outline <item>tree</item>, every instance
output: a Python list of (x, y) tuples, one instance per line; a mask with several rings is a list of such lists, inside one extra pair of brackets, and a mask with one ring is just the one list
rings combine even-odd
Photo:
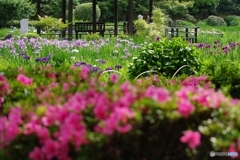
[(47, 38), (50, 38), (50, 31), (53, 31), (60, 30), (60, 31), (68, 27), (68, 24), (64, 24), (62, 21), (62, 19), (58, 19), (50, 16), (43, 16), (45, 17), (38, 16), (39, 20), (40, 21), (31, 21), (29, 22), (33, 25), (42, 27), (43, 29), (46, 33)]
[(173, 0), (171, 1), (164, 1), (156, 2), (155, 5), (163, 10), (163, 12), (166, 12), (164, 13), (170, 16), (168, 17), (170, 17), (174, 20), (175, 20), (179, 17), (182, 17), (188, 13), (189, 13), (189, 8), (190, 10), (193, 6), (194, 2), (192, 1), (185, 1), (187, 2), (183, 1)]
[(17, 20), (18, 22), (22, 19), (25, 18), (29, 18), (29, 17), (34, 15), (36, 11), (36, 8), (30, 1), (26, 0), (1, 0), (0, 3), (0, 19), (2, 20), (0, 23), (0, 27), (6, 27), (10, 25), (11, 25), (10, 21)]
[[(81, 3), (83, 4), (78, 4), (80, 5), (76, 6), (74, 13), (75, 19), (78, 20), (88, 21), (92, 21), (93, 16), (92, 3)], [(99, 18), (101, 14), (100, 7), (99, 9), (98, 5), (96, 5), (96, 20), (98, 21)]]
[(190, 8), (190, 14), (196, 15), (194, 16), (199, 20), (207, 18), (210, 15), (217, 14), (217, 8), (219, 4), (220, 0), (194, 0), (194, 4), (192, 8), (191, 10)]

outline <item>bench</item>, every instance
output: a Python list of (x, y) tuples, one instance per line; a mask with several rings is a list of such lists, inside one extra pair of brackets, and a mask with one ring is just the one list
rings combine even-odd
[(197, 43), (198, 32), (198, 28), (201, 28), (197, 26), (168, 26), (170, 27), (166, 27), (165, 32), (165, 37), (167, 37), (171, 39), (171, 38), (176, 37), (184, 37), (182, 38), (189, 42), (193, 43)]
[[(78, 36), (79, 34), (81, 39), (81, 33), (83, 32), (92, 33), (94, 32), (93, 29), (93, 23), (91, 22), (76, 22), (75, 25), (75, 29), (76, 39), (78, 39)], [(103, 22), (96, 22), (96, 28), (95, 32), (97, 32), (101, 33), (99, 34), (104, 37), (105, 27), (105, 23)]]

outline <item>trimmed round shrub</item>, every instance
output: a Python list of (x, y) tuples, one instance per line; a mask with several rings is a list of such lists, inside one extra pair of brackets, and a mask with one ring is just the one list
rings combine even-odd
[(184, 16), (185, 20), (193, 23), (196, 23), (197, 21), (195, 17), (189, 14), (185, 14)]
[(224, 17), (224, 20), (227, 24), (227, 26), (237, 26), (238, 24), (238, 20), (237, 16), (233, 15), (229, 15), (229, 16)]
[(216, 16), (210, 15), (212, 16), (209, 16), (206, 20), (206, 24), (212, 26), (227, 26), (227, 24), (224, 20), (223, 18)]
[(175, 25), (184, 26), (194, 26), (194, 24), (190, 22), (183, 20), (176, 20)]
[[(93, 15), (92, 7), (92, 3), (84, 3), (77, 5), (75, 9), (74, 14), (76, 20), (91, 21), (92, 21)], [(101, 14), (101, 12), (99, 7), (97, 4), (96, 9), (96, 20), (97, 22), (99, 18)]]
[(133, 57), (133, 62), (129, 64), (128, 69), (128, 73), (130, 78), (135, 78), (148, 72), (157, 72), (164, 75), (169, 76), (173, 76), (176, 72), (178, 75), (185, 74), (189, 75), (196, 71), (199, 71), (200, 68), (199, 55), (194, 46), (190, 45), (184, 40), (180, 38), (174, 38), (171, 40), (165, 38), (158, 41), (145, 45), (141, 50), (138, 57)]

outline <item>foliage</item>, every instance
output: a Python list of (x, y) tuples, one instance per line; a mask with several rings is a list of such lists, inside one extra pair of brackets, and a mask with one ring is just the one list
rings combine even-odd
[(184, 17), (185, 20), (191, 22), (192, 23), (196, 23), (197, 21), (195, 17), (189, 14), (185, 14)]
[(97, 34), (98, 33), (90, 34), (88, 32), (88, 34), (84, 36), (84, 40), (85, 39), (88, 41), (94, 40), (98, 40), (101, 39), (101, 35)]
[[(224, 87), (230, 87), (230, 92), (232, 97), (239, 98), (240, 92), (240, 84), (239, 82), (240, 78), (240, 74), (238, 71), (240, 68), (239, 61), (240, 63), (239, 49), (240, 51), (239, 44), (240, 43), (230, 42), (228, 43), (230, 44), (223, 45), (221, 41), (220, 41), (215, 40), (213, 45), (201, 43), (197, 45), (198, 48), (202, 50), (205, 54), (202, 55), (203, 62), (202, 73), (208, 74), (210, 78), (210, 79), (217, 89)], [(204, 57), (208, 57), (207, 59)]]
[(240, 85), (239, 80), (240, 82), (240, 76), (239, 72), (238, 72), (240, 68), (239, 61), (233, 61), (233, 62), (226, 60), (227, 61), (222, 61), (218, 63), (208, 64), (206, 67), (206, 72), (210, 77), (211, 81), (216, 85), (216, 89), (217, 88), (230, 87), (230, 92), (232, 97), (236, 98), (240, 98)]
[[(76, 6), (74, 13), (74, 15), (76, 20), (88, 21), (92, 21), (93, 16), (92, 9), (92, 3), (81, 3), (83, 4), (78, 4), (80, 5)], [(98, 5), (96, 5), (96, 20), (97, 22), (99, 18), (101, 14), (101, 13), (100, 9)]]
[(182, 20), (176, 20), (175, 23), (175, 25), (184, 26), (194, 26), (194, 24), (188, 21)]
[(39, 38), (40, 36), (36, 33), (30, 32), (26, 32), (28, 33), (21, 34), (20, 38), (24, 38), (25, 37), (29, 39), (34, 38)]
[(137, 33), (137, 35), (144, 37), (145, 37), (151, 41), (155, 39), (160, 36), (161, 36), (161, 33), (164, 27), (165, 21), (165, 17), (166, 17), (162, 11), (158, 8), (156, 9), (154, 9), (152, 15), (152, 23), (148, 23), (142, 18), (137, 19), (139, 20), (134, 21), (134, 25), (136, 29)]
[(195, 24), (198, 26), (205, 26), (206, 25), (206, 21), (199, 21)]
[[(139, 47), (143, 45), (144, 40), (137, 36), (122, 40), (118, 37), (91, 41), (79, 40), (74, 41), (39, 39), (14, 39), (0, 42), (0, 129), (0, 159), (8, 160), (23, 159), (35, 159), (29, 158), (29, 154), (41, 157), (34, 158), (38, 160), (43, 156), (48, 156), (41, 159), (59, 159), (60, 155), (69, 157), (73, 159), (90, 159), (104, 160), (108, 159), (121, 160), (131, 159), (136, 160), (151, 159), (149, 160), (167, 159), (171, 160), (178, 159), (195, 160), (209, 159), (209, 151), (221, 152), (234, 151), (239, 152), (239, 143), (240, 129), (239, 116), (240, 106), (239, 101), (223, 95), (220, 88), (215, 84), (227, 82), (224, 86), (230, 83), (239, 81), (239, 41), (238, 37), (239, 27), (217, 27), (216, 30), (224, 31), (226, 36), (209, 35), (198, 34), (202, 43), (195, 44), (204, 67), (201, 71), (202, 75), (209, 74), (209, 76), (190, 76), (185, 79), (186, 75), (169, 79), (162, 74), (139, 78), (132, 82), (120, 80), (118, 76), (109, 72), (102, 73), (108, 66), (117, 71), (124, 73), (124, 68), (132, 57), (140, 55)], [(170, 50), (162, 55), (170, 55), (174, 46), (169, 46)], [(118, 70), (113, 67), (117, 64), (121, 64), (123, 68)], [(200, 31), (213, 28), (209, 26), (203, 26)], [(96, 74), (94, 70), (97, 66), (102, 70)], [(110, 134), (103, 133), (101, 129), (106, 129)], [(212, 39), (221, 40), (208, 44)], [(227, 157), (217, 157), (217, 159), (224, 160)], [(228, 94), (227, 88), (223, 88), (224, 93)], [(4, 34), (12, 30), (4, 29)], [(35, 62), (35, 58), (37, 58), (43, 62)], [(213, 81), (216, 87), (210, 83), (209, 79)], [(43, 61), (49, 59), (48, 64)], [(175, 43), (184, 43), (180, 40)], [(135, 44), (134, 38), (139, 44)], [(129, 124), (131, 128), (124, 126)], [(100, 126), (100, 130), (94, 126)], [(151, 49), (146, 51), (151, 53)]]
[(3, 39), (8, 33), (9, 35), (9, 31), (11, 31), (7, 28), (3, 28), (1, 29), (0, 30), (0, 39)]
[(12, 20), (18, 20), (18, 21), (24, 18), (29, 18), (29, 17), (34, 15), (36, 10), (36, 8), (30, 1), (26, 0), (1, 0), (0, 3), (0, 27), (9, 27), (7, 23), (8, 22)]
[(239, 16), (233, 15), (229, 15), (225, 17), (224, 16), (224, 20), (227, 24), (227, 26), (238, 26), (240, 19), (240, 18), (237, 17)]
[(188, 9), (192, 7), (193, 3), (194, 2), (188, 1), (190, 2), (186, 2), (182, 1), (180, 2), (177, 0), (173, 0), (175, 1), (160, 1), (155, 3), (156, 6), (161, 8), (161, 9), (165, 10), (165, 11), (167, 14), (168, 15), (172, 17), (172, 16), (177, 15), (182, 15), (182, 16), (188, 13)]
[(206, 20), (206, 24), (212, 26), (227, 26), (227, 25), (223, 18), (216, 16), (210, 15), (212, 16), (209, 16)]
[(194, 4), (192, 8), (189, 11), (189, 13), (193, 15), (199, 20), (200, 20), (204, 19), (210, 15), (216, 14), (217, 12), (217, 8), (219, 4), (220, 0), (194, 0)]
[(68, 24), (64, 24), (62, 21), (62, 19), (58, 19), (50, 16), (46, 16), (42, 17), (38, 15), (39, 21), (30, 21), (30, 25), (31, 24), (35, 26), (39, 26), (43, 28), (42, 29), (46, 32), (47, 38), (50, 38), (51, 36), (51, 31), (62, 31), (62, 30), (67, 28), (68, 26)]
[(220, 13), (224, 15), (239, 15), (240, 7), (239, 0), (221, 0), (217, 9), (218, 11), (218, 13)]
[(167, 17), (166, 16), (164, 23), (164, 25), (168, 26), (172, 26), (173, 24), (173, 20), (171, 18)]
[[(16, 38), (16, 39), (9, 41), (0, 41), (0, 50), (1, 54), (0, 63), (0, 69), (8, 68), (12, 66), (17, 67), (28, 67), (32, 68), (43, 64), (50, 64), (54, 67), (58, 67), (62, 65), (66, 66), (73, 65), (79, 66), (86, 65), (91, 68), (92, 71), (96, 73), (111, 69), (113, 69), (121, 72), (124, 77), (127, 77), (127, 65), (131, 60), (133, 56), (137, 55), (140, 49), (140, 44), (144, 41), (136, 37), (131, 37), (131, 40), (126, 34), (123, 39), (118, 37), (106, 38), (102, 38), (98, 40), (93, 40), (87, 41), (83, 39), (72, 41), (67, 41), (63, 39), (47, 39), (42, 37), (37, 39), (32, 38), (27, 40), (26, 38), (20, 39)], [(19, 33), (18, 35), (13, 37), (19, 37)], [(98, 37), (100, 35), (93, 35)], [(138, 43), (136, 42), (138, 39)]]
[[(171, 40), (164, 38), (159, 41), (148, 44), (142, 47), (142, 49), (138, 57), (134, 57), (132, 63), (130, 63), (128, 72), (130, 77), (133, 78), (137, 77), (137, 76), (146, 71), (147, 71), (151, 70), (156, 71), (167, 76), (173, 76), (176, 72), (179, 69), (184, 66), (186, 67), (182, 69), (177, 73), (180, 74), (192, 74), (194, 70), (195, 71), (199, 71), (200, 67), (200, 64), (197, 51), (196, 51), (195, 47), (194, 47), (190, 45), (185, 41), (180, 38), (174, 38)], [(184, 65), (188, 65), (187, 67)]]

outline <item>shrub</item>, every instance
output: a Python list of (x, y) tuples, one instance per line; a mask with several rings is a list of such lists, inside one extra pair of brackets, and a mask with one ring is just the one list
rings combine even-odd
[(15, 27), (20, 28), (20, 21), (18, 20), (12, 20), (6, 23), (8, 25), (6, 26), (11, 26)]
[[(166, 87), (147, 86), (143, 88), (138, 84), (127, 81), (121, 83), (111, 81), (112, 74), (107, 82), (100, 81), (90, 73), (86, 66), (66, 68), (62, 67), (53, 69), (50, 65), (25, 69), (9, 68), (3, 71), (5, 75), (0, 74), (0, 104), (2, 108), (0, 117), (1, 141), (0, 159), (8, 160), (25, 159), (35, 160), (46, 159), (64, 159), (109, 160), (141, 160), (146, 159), (153, 160), (166, 159), (171, 160), (182, 159), (186, 160), (199, 159), (209, 159), (209, 151), (227, 151), (231, 143), (235, 144), (239, 138), (238, 133), (240, 127), (239, 120), (240, 104), (232, 103), (232, 99), (225, 97), (220, 91), (216, 92), (212, 88), (202, 87), (198, 85), (189, 85), (191, 81), (204, 82), (207, 77), (190, 77), (183, 81), (182, 87), (179, 83)], [(216, 140), (211, 143), (210, 138)], [(62, 72), (67, 68), (68, 72)]]
[(179, 71), (179, 74), (192, 74), (194, 70), (195, 71), (198, 71), (200, 68), (200, 64), (198, 58), (198, 54), (194, 46), (189, 45), (188, 43), (180, 38), (174, 38), (170, 40), (166, 38), (159, 41), (148, 44), (142, 47), (142, 49), (138, 57), (134, 57), (132, 64), (131, 62), (128, 68), (129, 70), (128, 72), (130, 77), (133, 78), (137, 77), (140, 74), (147, 71), (152, 70), (159, 72), (168, 76), (173, 76), (176, 71), (181, 67), (187, 65), (189, 66), (184, 68)]
[(212, 26), (227, 26), (227, 25), (223, 18), (216, 16), (210, 15), (212, 16), (209, 16), (206, 20), (206, 24)]
[(84, 36), (84, 39), (88, 40), (86, 41), (95, 40), (99, 40), (101, 37), (102, 36), (97, 33), (91, 34), (88, 33), (88, 34)]
[(42, 28), (46, 33), (47, 38), (52, 39), (50, 38), (55, 38), (55, 34), (54, 36), (52, 36), (52, 32), (55, 31), (62, 31), (62, 30), (67, 28), (68, 26), (68, 24), (65, 24), (63, 23), (61, 18), (59, 19), (49, 16), (46, 16), (42, 17), (38, 15), (39, 21), (30, 21), (30, 25), (31, 24), (35, 26), (39, 26), (42, 27)]
[(216, 89), (220, 89), (224, 87), (230, 87), (229, 90), (232, 97), (236, 98), (240, 98), (240, 75), (239, 70), (240, 68), (239, 61), (233, 61), (225, 60), (227, 61), (222, 61), (217, 63), (211, 62), (209, 60), (209, 62), (205, 64), (206, 69), (205, 72), (206, 73), (209, 75), (211, 82), (215, 85)]
[[(74, 13), (75, 19), (85, 21), (92, 21), (93, 16), (92, 9), (92, 3), (84, 3), (77, 5), (74, 11)], [(96, 9), (96, 20), (97, 22), (99, 18), (101, 14), (101, 12), (99, 7), (97, 4)]]
[(36, 33), (29, 32), (21, 35), (20, 34), (20, 38), (27, 37), (28, 39), (33, 38), (39, 38), (40, 36)]
[(198, 26), (202, 26), (206, 25), (206, 21), (199, 21), (195, 24)]
[(9, 34), (10, 29), (6, 28), (2, 28), (1, 30), (0, 28), (0, 39), (2, 39), (7, 35)]
[(227, 26), (237, 26), (238, 24), (238, 20), (237, 16), (233, 15), (229, 15), (225, 17), (224, 16), (224, 20), (227, 24)]
[(134, 25), (136, 29), (136, 31), (139, 36), (146, 37), (146, 39), (151, 41), (155, 39), (161, 35), (162, 30), (164, 27), (165, 17), (166, 17), (162, 11), (158, 8), (153, 10), (153, 14), (152, 17), (153, 23), (148, 24), (146, 21), (141, 18), (140, 18), (134, 22)]
[(185, 14), (184, 16), (185, 20), (193, 23), (196, 23), (197, 21), (195, 17), (189, 14)]
[(173, 25), (173, 20), (171, 18), (167, 17), (166, 19), (165, 17), (164, 25), (171, 26)]
[(175, 23), (175, 25), (184, 26), (194, 26), (194, 24), (190, 22), (183, 20), (176, 20)]

